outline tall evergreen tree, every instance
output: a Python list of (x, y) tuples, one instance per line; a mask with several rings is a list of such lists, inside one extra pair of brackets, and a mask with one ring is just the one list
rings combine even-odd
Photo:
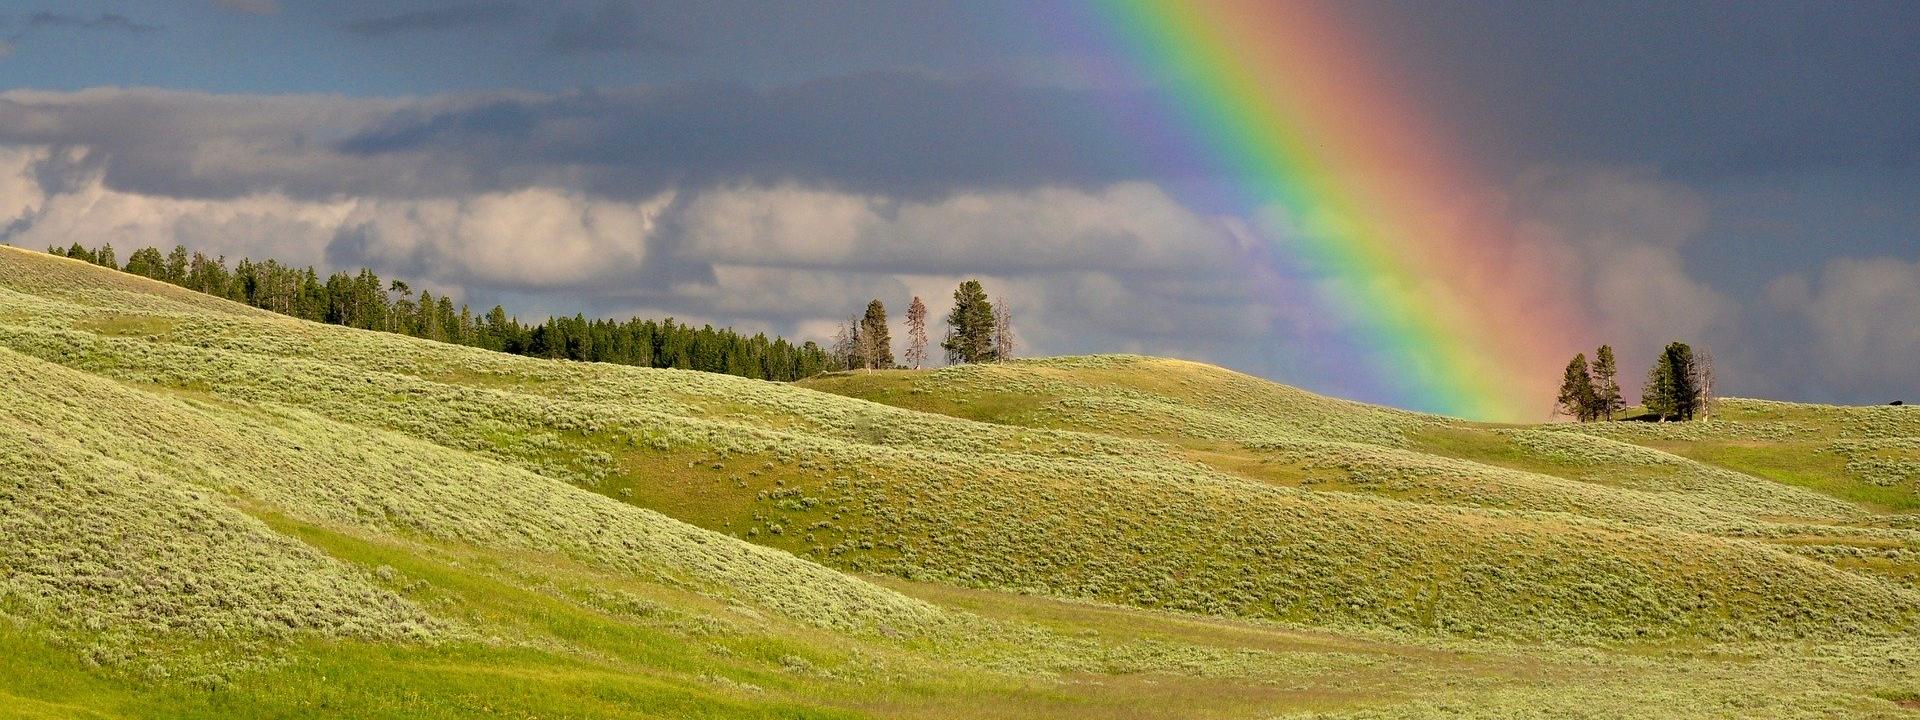
[(316, 270), (310, 265), (306, 270), (302, 279), (303, 302), (304, 306), (302, 317), (315, 321), (323, 321), (329, 308), (329, 300), (326, 286), (322, 284)]
[(230, 276), (224, 264), (224, 256), (210, 259), (199, 253), (195, 253), (189, 267), (185, 286), (200, 292), (212, 295), (226, 296)]
[(128, 273), (156, 279), (164, 279), (165, 271), (165, 260), (157, 248), (148, 247), (137, 250), (130, 255), (124, 270)]
[(1600, 416), (1612, 421), (1615, 414), (1624, 407), (1624, 400), (1617, 379), (1617, 365), (1614, 352), (1610, 345), (1603, 345), (1598, 348), (1592, 367), (1593, 384)]
[(169, 253), (166, 259), (164, 281), (179, 285), (185, 284), (189, 267), (189, 253), (183, 245), (178, 245)]
[(476, 346), (478, 343), (475, 320), (469, 305), (461, 304), (457, 318), (456, 332), (453, 342), (468, 346)]
[(1662, 421), (1668, 420), (1673, 411), (1672, 369), (1668, 353), (1662, 352), (1657, 358), (1654, 366), (1650, 369), (1648, 377), (1641, 393), (1641, 403), (1649, 412)]
[(895, 366), (895, 361), (892, 351), (890, 333), (885, 309), (881, 299), (873, 299), (867, 306), (861, 322), (861, 337), (866, 351), (868, 368), (891, 368)]
[(450, 297), (444, 294), (440, 296), (431, 308), (426, 307), (427, 303), (423, 292), (422, 308), (431, 315), (431, 322), (423, 336), (433, 340), (444, 342), (450, 341), (458, 337), (458, 322)]
[(1590, 420), (1598, 415), (1597, 395), (1593, 386), (1587, 361), (1583, 353), (1575, 356), (1566, 367), (1563, 374), (1563, 381), (1557, 397), (1558, 403), (1562, 411), (1582, 422)]
[(1695, 417), (1699, 403), (1699, 379), (1690, 345), (1676, 341), (1668, 344), (1659, 355), (1642, 394), (1642, 403), (1661, 420), (1690, 420)]
[(974, 363), (992, 361), (995, 318), (992, 305), (979, 281), (970, 279), (959, 285), (954, 294), (954, 306), (947, 317), (949, 332), (942, 346), (947, 352), (949, 363)]
[(908, 343), (905, 356), (906, 363), (916, 370), (921, 368), (926, 363), (928, 338), (926, 330), (927, 308), (918, 295), (913, 297), (907, 312)]
[(517, 335), (517, 323), (511, 323), (502, 306), (496, 305), (486, 314), (478, 332), (480, 346), (488, 349), (511, 352), (509, 345)]
[(1698, 412), (1700, 395), (1699, 379), (1692, 349), (1687, 343), (1673, 342), (1667, 347), (1664, 354), (1669, 358), (1669, 364), (1674, 375), (1672, 383), (1672, 407), (1676, 419), (1693, 420)]

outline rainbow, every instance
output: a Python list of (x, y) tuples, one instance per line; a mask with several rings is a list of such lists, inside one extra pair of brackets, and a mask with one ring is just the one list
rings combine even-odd
[(1399, 93), (1371, 50), (1322, 6), (1270, 0), (1116, 0), (1093, 4), (1084, 16), (1109, 61), (1154, 89), (1159, 118), (1132, 118), (1127, 131), (1160, 135), (1142, 143), (1158, 153), (1195, 155), (1165, 160), (1187, 168), (1199, 164), (1230, 179), (1232, 202), (1247, 213), (1252, 252), (1276, 274), (1308, 277), (1326, 311), (1342, 317), (1341, 346), (1313, 349), (1348, 356), (1339, 363), (1359, 363), (1387, 403), (1483, 420), (1541, 420), (1548, 410), (1560, 366), (1575, 349), (1587, 323), (1556, 280), (1551, 261), (1516, 231), (1498, 196), (1457, 153), (1457, 145)]

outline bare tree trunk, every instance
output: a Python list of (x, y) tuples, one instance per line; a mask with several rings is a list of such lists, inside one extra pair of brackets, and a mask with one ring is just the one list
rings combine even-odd
[(994, 339), (994, 354), (996, 361), (1006, 361), (1014, 358), (1015, 340), (1011, 326), (1010, 309), (1004, 297), (995, 298), (994, 309), (995, 334)]
[(1697, 372), (1699, 376), (1701, 415), (1705, 417), (1712, 415), (1715, 401), (1714, 386), (1714, 361), (1710, 350), (1703, 347), (1696, 359)]
[(833, 340), (832, 353), (834, 362), (843, 370), (852, 370), (859, 354), (858, 345), (858, 325), (856, 320), (851, 320), (839, 327)]

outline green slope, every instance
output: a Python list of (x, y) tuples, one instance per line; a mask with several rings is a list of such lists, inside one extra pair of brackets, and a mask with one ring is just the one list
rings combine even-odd
[[(1493, 428), (1328, 399), (1207, 366), (1136, 357), (1066, 359), (927, 372), (836, 375), (795, 387), (719, 375), (537, 360), (297, 321), (65, 259), (0, 247), (0, 618), (0, 704), (27, 716), (911, 716), (1262, 716), (1299, 712), (1513, 716), (1517, 708), (1709, 715), (1763, 693), (1772, 715), (1822, 717), (1899, 712), (1891, 700), (1915, 692), (1918, 528), (1868, 490), (1904, 471), (1912, 425), (1837, 409), (1796, 409), (1794, 418), (1667, 428)], [(1799, 422), (1841, 458), (1838, 476), (1771, 471), (1792, 456), (1744, 434), (1762, 422)], [(1758, 466), (1724, 461), (1725, 447), (1743, 447)]]

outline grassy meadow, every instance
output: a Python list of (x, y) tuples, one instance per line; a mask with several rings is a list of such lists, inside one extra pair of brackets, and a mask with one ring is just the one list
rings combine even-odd
[(1729, 398), (1704, 422), (1494, 426), (1335, 400), (1203, 364), (1134, 356), (1056, 358), (935, 370), (838, 373), (788, 385), (715, 374), (536, 359), (297, 320), (64, 258), (0, 246), (0, 716), (36, 718), (256, 717), (749, 718), (1273, 717), (1920, 718), (1920, 407), (1826, 407)]

